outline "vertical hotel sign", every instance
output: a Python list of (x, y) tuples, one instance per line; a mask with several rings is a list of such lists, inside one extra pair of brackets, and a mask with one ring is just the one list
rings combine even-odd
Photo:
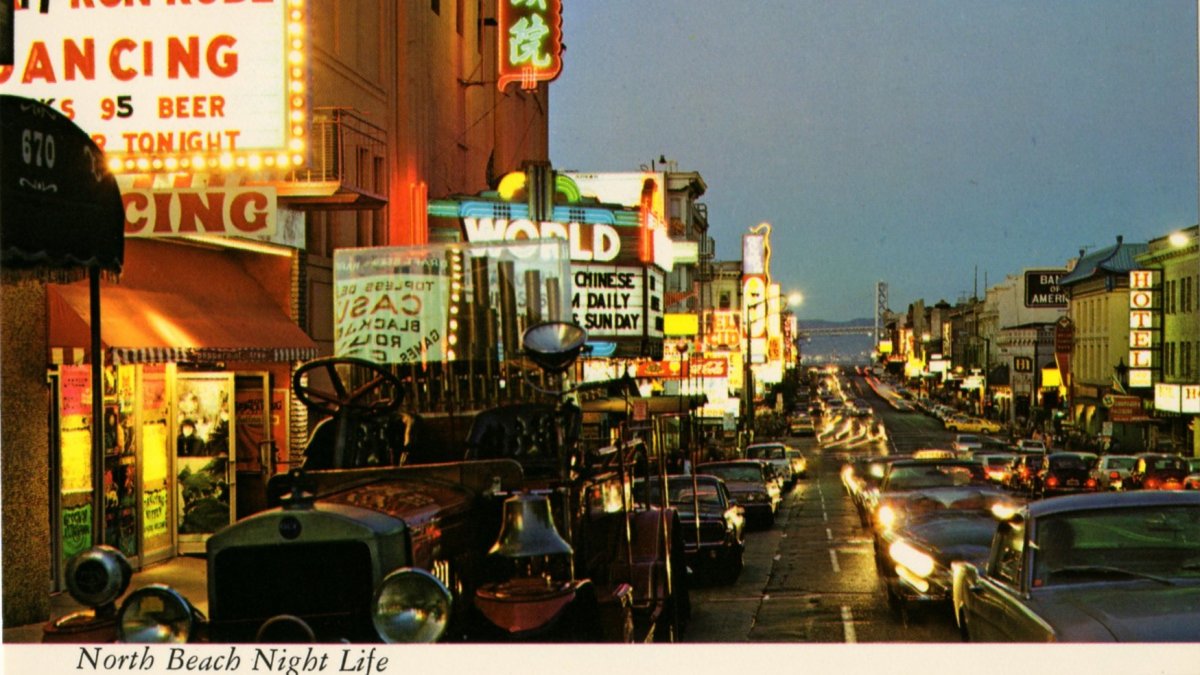
[(89, 134), (105, 152), (112, 172), (153, 172), (290, 169), (306, 162), (308, 73), (305, 0), (235, 0), (191, 2), (180, 0), (18, 3), (14, 16), (14, 64), (0, 67), (0, 92), (40, 100), (63, 113)]
[(1153, 355), (1155, 325), (1153, 316), (1155, 306), (1154, 275), (1152, 270), (1131, 270), (1129, 278), (1130, 328), (1129, 333), (1129, 359), (1128, 383), (1131, 388), (1148, 388), (1153, 386), (1152, 370), (1155, 365)]
[(511, 82), (520, 82), (522, 89), (534, 89), (541, 81), (551, 81), (557, 78), (562, 69), (562, 0), (499, 0), (499, 35), (498, 87), (502, 92)]

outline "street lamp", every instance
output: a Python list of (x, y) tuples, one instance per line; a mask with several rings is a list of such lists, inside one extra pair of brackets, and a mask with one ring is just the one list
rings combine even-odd
[[(752, 434), (754, 427), (754, 388), (752, 364), (753, 342), (753, 333), (750, 326), (751, 318), (751, 312), (777, 298), (766, 297), (756, 302), (745, 305), (743, 310), (744, 326), (746, 337), (746, 348), (744, 360), (744, 376), (743, 387), (745, 398), (744, 432)], [(791, 292), (786, 297), (786, 305), (791, 306), (799, 306), (803, 301), (803, 295), (799, 292)], [(764, 314), (763, 321), (770, 315)]]

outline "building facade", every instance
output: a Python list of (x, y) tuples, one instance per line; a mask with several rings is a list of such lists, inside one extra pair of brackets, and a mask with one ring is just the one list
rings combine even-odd
[[(283, 4), (211, 3), (190, 33), (252, 31), (278, 23), (278, 42), (247, 37), (223, 62), (225, 83), (206, 88), (165, 80), (166, 66), (142, 73), (124, 116), (75, 119), (82, 129), (102, 141), (125, 198), (128, 243), (122, 278), (100, 287), (104, 353), (88, 350), (87, 289), (75, 284), (8, 283), (3, 288), (4, 368), (4, 624), (40, 622), (49, 615), (48, 592), (62, 587), (62, 564), (72, 551), (103, 541), (121, 546), (139, 566), (202, 546), (205, 533), (220, 525), (191, 518), (182, 486), (187, 476), (213, 472), (213, 498), (234, 519), (262, 475), (298, 460), (309, 420), (287, 394), (295, 364), (301, 359), (334, 351), (333, 251), (345, 248), (416, 245), (428, 241), (426, 205), (430, 199), (487, 189), (508, 172), (548, 158), (549, 85), (543, 80), (500, 88), (505, 27), (498, 25), (495, 3), (304, 0)], [(18, 10), (14, 19), (18, 49), (34, 40), (79, 44), (96, 26), (68, 3), (53, 3), (50, 15)], [(99, 39), (161, 40), (179, 20), (171, 8), (112, 6)], [(80, 111), (95, 108), (64, 79), (22, 83), (13, 78), (0, 83), (0, 93), (77, 102)], [(104, 386), (105, 420), (92, 420), (82, 403), (88, 390)], [(250, 114), (246, 109), (276, 93), (281, 114)], [(87, 365), (103, 356), (107, 382), (91, 383)], [(92, 428), (104, 436), (104, 453), (96, 458), (86, 452)], [(182, 124), (155, 129), (165, 104)], [(257, 151), (253, 139), (263, 118), (273, 127)], [(104, 484), (91, 479), (91, 465), (103, 462)], [(253, 445), (261, 441), (276, 451), (261, 456)], [(258, 436), (237, 437), (256, 426)]]

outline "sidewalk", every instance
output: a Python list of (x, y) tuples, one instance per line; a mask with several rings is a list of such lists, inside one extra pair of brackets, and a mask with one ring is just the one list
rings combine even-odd
[[(207, 571), (205, 558), (198, 556), (181, 556), (170, 560), (152, 564), (133, 574), (128, 593), (154, 583), (167, 584), (178, 591), (207, 616)], [(3, 643), (40, 643), (42, 637), (43, 623), (36, 623), (27, 625), (3, 628)], [(71, 613), (85, 608), (64, 592), (51, 595), (51, 619), (58, 619)], [(118, 600), (117, 607), (122, 603)]]

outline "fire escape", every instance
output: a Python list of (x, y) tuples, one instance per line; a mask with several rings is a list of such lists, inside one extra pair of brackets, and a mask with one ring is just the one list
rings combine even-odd
[(378, 210), (388, 205), (388, 174), (387, 134), (384, 129), (369, 122), (349, 108), (339, 107), (314, 107), (311, 134), (311, 161), (308, 167), (293, 172), (277, 186), (281, 202), (289, 207), (306, 210)]

